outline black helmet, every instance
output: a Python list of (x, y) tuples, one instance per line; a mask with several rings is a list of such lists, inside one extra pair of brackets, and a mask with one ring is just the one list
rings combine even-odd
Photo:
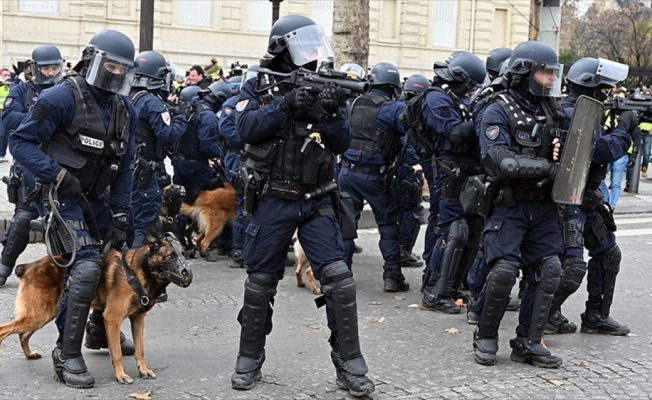
[(233, 94), (232, 90), (226, 82), (218, 81), (213, 83), (207, 88), (203, 90), (199, 91), (199, 98), (207, 101), (215, 107), (219, 108), (223, 102), (227, 100)]
[(30, 60), (33, 79), (34, 84), (46, 86), (53, 85), (59, 81), (64, 75), (64, 61), (59, 50), (56, 46), (50, 45), (39, 45), (32, 52), (31, 60)]
[(502, 47), (491, 50), (486, 60), (486, 68), (492, 79), (494, 79), (500, 75), (500, 71), (502, 63), (510, 57), (512, 53), (512, 50), (508, 48)]
[(615, 88), (617, 83), (627, 78), (629, 66), (604, 59), (599, 59), (588, 57), (576, 61), (571, 67), (566, 77), (571, 91), (581, 95), (583, 94), (594, 98), (603, 101), (607, 98), (606, 94), (601, 91), (605, 89)]
[(133, 83), (133, 87), (145, 88), (149, 90), (161, 89), (169, 79), (170, 68), (164, 57), (160, 53), (153, 51), (146, 51), (138, 54), (135, 58), (136, 67), (135, 68), (135, 78)]
[(372, 88), (384, 86), (389, 86), (397, 90), (401, 90), (401, 79), (399, 69), (394, 64), (382, 62), (375, 65), (372, 69), (369, 75), (369, 80)]
[(318, 61), (326, 61), (332, 64), (334, 60), (334, 54), (321, 28), (312, 19), (299, 15), (287, 15), (278, 19), (274, 24), (271, 29), (267, 51), (260, 63), (262, 67), (283, 71), (292, 71), (302, 67), (316, 71)]
[(472, 53), (464, 52), (453, 58), (448, 65), (436, 65), (434, 71), (437, 76), (449, 83), (457, 95), (465, 95), (474, 88), (481, 87), (484, 83), (487, 76), (486, 69), (481, 59)]
[(201, 91), (201, 87), (194, 85), (190, 86), (187, 86), (180, 91), (179, 96), (179, 103), (184, 104), (192, 104), (197, 100), (199, 92)]
[(405, 99), (409, 99), (414, 96), (426, 91), (431, 85), (430, 81), (424, 75), (418, 74), (412, 74), (406, 81), (403, 88), (403, 95)]
[(237, 75), (230, 77), (227, 81), (227, 83), (233, 92), (233, 94), (238, 94), (242, 85), (243, 79), (243, 75), (241, 74), (242, 75)]
[(537, 96), (559, 96), (561, 87), (561, 74), (564, 66), (558, 63), (558, 56), (555, 50), (549, 45), (542, 42), (532, 41), (528, 41), (520, 44), (513, 50), (506, 75), (512, 88), (519, 88), (522, 93)]
[(95, 34), (90, 40), (88, 45), (82, 53), (82, 66), (75, 67), (86, 79), (89, 84), (105, 91), (121, 94), (129, 94), (134, 76), (134, 45), (131, 39), (122, 33), (114, 30), (106, 29)]

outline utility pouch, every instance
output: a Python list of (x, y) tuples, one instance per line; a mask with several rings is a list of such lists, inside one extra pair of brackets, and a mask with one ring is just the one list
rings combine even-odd
[(354, 200), (348, 193), (340, 191), (335, 191), (331, 193), (331, 200), (333, 204), (333, 208), (335, 211), (335, 216), (339, 223), (343, 240), (352, 240), (358, 237), (355, 216)]

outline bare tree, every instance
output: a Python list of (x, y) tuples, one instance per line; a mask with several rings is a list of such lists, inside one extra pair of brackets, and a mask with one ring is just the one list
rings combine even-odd
[(369, 0), (334, 0), (333, 7), (333, 27), (332, 46), (337, 59), (338, 67), (342, 64), (349, 62), (359, 63), (366, 71), (368, 62), (369, 52)]

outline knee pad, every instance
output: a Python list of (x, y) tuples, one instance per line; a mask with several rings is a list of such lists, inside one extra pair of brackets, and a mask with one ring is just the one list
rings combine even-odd
[(449, 228), (448, 237), (448, 246), (452, 246), (456, 248), (462, 248), (467, 243), (469, 236), (469, 228), (466, 220), (463, 218), (452, 222)]
[(622, 258), (622, 254), (619, 246), (616, 244), (610, 248), (602, 255), (601, 259), (605, 274), (616, 277), (615, 276), (619, 273), (620, 265)]
[(94, 297), (101, 274), (101, 266), (99, 262), (84, 260), (76, 262), (73, 266), (73, 269), (70, 275), (70, 283), (69, 296), (75, 300), (83, 303), (92, 301)]
[(509, 262), (504, 260), (500, 260), (495, 263), (488, 276), (487, 281), (487, 291), (491, 293), (492, 297), (502, 297), (507, 298), (509, 295), (516, 281), (520, 267), (518, 263)]
[(587, 263), (580, 259), (572, 257), (564, 260), (561, 264), (562, 269), (560, 279), (558, 290), (567, 295), (574, 293), (579, 288), (587, 270)]
[(556, 291), (559, 284), (559, 280), (561, 275), (561, 264), (557, 256), (550, 256), (542, 259), (539, 264), (539, 272), (540, 277), (538, 286), (543, 293), (552, 295)]
[(345, 304), (355, 299), (356, 291), (354, 282), (352, 278), (352, 273), (344, 261), (340, 261), (323, 267), (320, 281), (322, 291), (327, 300), (339, 303)]
[(276, 293), (276, 288), (279, 280), (277, 274), (271, 274), (258, 272), (250, 273), (245, 283), (245, 294), (244, 299), (246, 304), (254, 306), (266, 305), (272, 300)]

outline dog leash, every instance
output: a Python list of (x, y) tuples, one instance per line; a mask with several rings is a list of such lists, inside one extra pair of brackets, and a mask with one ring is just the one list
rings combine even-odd
[(145, 292), (143, 288), (131, 267), (126, 263), (126, 258), (127, 248), (122, 251), (122, 264), (126, 275), (127, 281), (134, 291), (139, 297), (140, 301), (140, 305), (139, 310), (142, 311), (152, 307), (154, 304), (149, 297)]

